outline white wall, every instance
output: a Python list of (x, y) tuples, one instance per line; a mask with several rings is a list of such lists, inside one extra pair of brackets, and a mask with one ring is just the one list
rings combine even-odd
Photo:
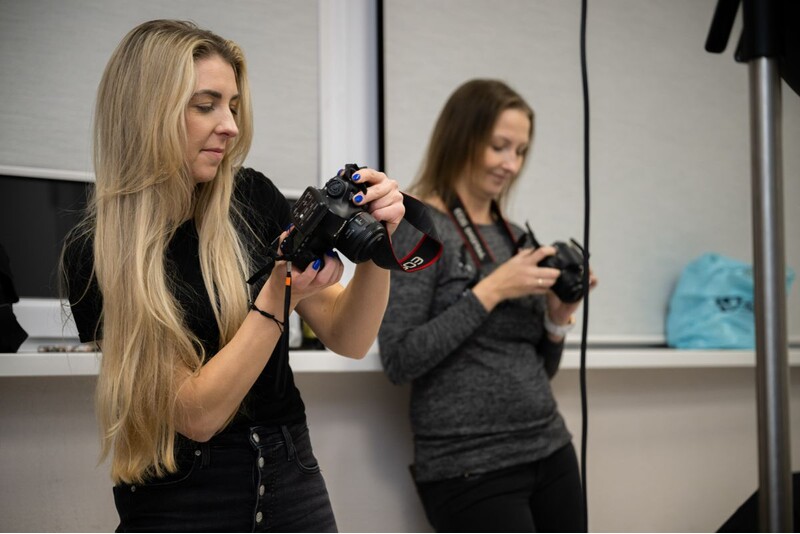
[[(753, 369), (720, 368), (716, 369), (598, 370), (588, 372), (589, 405), (588, 476), (590, 530), (598, 532), (714, 532), (758, 486), (758, 465), (754, 373)], [(0, 531), (33, 532), (112, 531), (117, 523), (106, 466), (96, 467), (98, 448), (92, 407), (93, 378), (0, 378)], [(301, 373), (296, 377), (307, 404), (312, 439), (326, 479), (341, 532), (421, 532), (430, 531), (406, 468), (413, 456), (407, 414), (408, 388), (391, 386), (380, 372), (357, 373)], [(581, 420), (577, 370), (562, 370), (555, 378), (554, 391), (579, 448)], [(800, 421), (796, 416), (791, 420), (793, 469), (800, 470)], [(800, 368), (791, 369), (791, 412), (800, 413)]]

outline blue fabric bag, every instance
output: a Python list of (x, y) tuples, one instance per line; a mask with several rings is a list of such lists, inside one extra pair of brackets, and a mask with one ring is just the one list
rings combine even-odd
[[(670, 299), (666, 325), (667, 344), (671, 347), (689, 349), (754, 349), (755, 345), (754, 284), (752, 267), (743, 262), (714, 253), (707, 253), (688, 264), (684, 269)], [(791, 269), (787, 269), (786, 291), (788, 295), (795, 276)]]

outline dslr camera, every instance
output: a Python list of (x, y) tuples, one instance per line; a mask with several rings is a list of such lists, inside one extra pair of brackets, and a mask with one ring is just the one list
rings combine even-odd
[[(551, 288), (563, 303), (573, 303), (578, 301), (584, 296), (584, 261), (585, 251), (573, 238), (569, 243), (558, 241), (551, 245), (556, 249), (556, 255), (548, 256), (539, 262), (539, 266), (559, 269), (562, 273)], [(536, 239), (530, 227), (526, 221), (527, 234), (523, 234), (520, 243), (521, 247), (528, 238), (534, 248), (540, 248), (540, 244)]]
[(352, 198), (357, 194), (366, 192), (367, 186), (353, 181), (352, 177), (361, 167), (355, 164), (348, 164), (339, 174), (328, 180), (323, 188), (308, 187), (294, 205), (292, 211), (293, 228), (281, 244), (280, 248), (283, 255), (301, 269), (305, 269), (314, 260), (323, 256), (325, 252), (335, 248), (355, 263), (362, 263), (371, 259), (384, 241), (388, 240), (388, 235), (384, 226), (363, 208), (352, 203)]

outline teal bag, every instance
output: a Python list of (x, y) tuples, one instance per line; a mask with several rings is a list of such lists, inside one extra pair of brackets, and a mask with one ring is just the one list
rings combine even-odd
[[(667, 345), (671, 347), (689, 349), (755, 349), (754, 280), (751, 266), (743, 262), (714, 253), (707, 253), (688, 264), (684, 269), (670, 299), (666, 324)], [(795, 274), (789, 267), (786, 277), (786, 291), (788, 296)]]

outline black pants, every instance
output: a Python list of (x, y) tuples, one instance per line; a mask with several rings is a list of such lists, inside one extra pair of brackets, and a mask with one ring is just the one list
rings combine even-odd
[(179, 471), (163, 478), (136, 485), (120, 484), (114, 488), (115, 503), (120, 517), (119, 532), (335, 532), (336, 526), (325, 484), (312, 450), (307, 427), (304, 423), (289, 426), (273, 427), (260, 426), (225, 432), (202, 444), (182, 439), (178, 451)]
[(584, 511), (579, 470), (575, 451), (571, 443), (546, 458), (535, 462), (486, 473), (434, 482), (418, 483), (417, 488), (430, 524), (439, 532), (580, 532), (584, 530)]

